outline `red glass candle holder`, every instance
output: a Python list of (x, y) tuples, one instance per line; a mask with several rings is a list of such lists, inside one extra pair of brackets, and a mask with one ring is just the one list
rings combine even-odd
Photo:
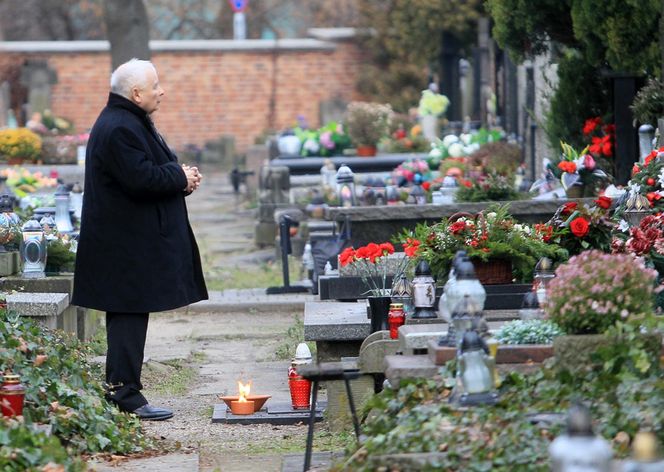
[(25, 387), (20, 383), (20, 379), (19, 375), (8, 373), (3, 376), (3, 382), (1, 387), (0, 385), (0, 408), (3, 416), (9, 417), (14, 416), (21, 416), (23, 412), (23, 408), (25, 395)]

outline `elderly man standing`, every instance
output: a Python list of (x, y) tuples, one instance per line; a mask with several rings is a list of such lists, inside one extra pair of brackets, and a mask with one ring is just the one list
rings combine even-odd
[(173, 416), (172, 411), (150, 405), (142, 394), (141, 374), (149, 313), (173, 309), (208, 298), (197, 245), (189, 223), (184, 197), (197, 189), (202, 179), (196, 168), (178, 164), (177, 159), (153, 125), (150, 115), (157, 110), (164, 95), (154, 65), (147, 61), (133, 59), (118, 67), (111, 75), (111, 91), (106, 105), (92, 128), (87, 148), (85, 168), (85, 189), (72, 304), (105, 311), (107, 340), (106, 381), (109, 386), (108, 398), (122, 410), (134, 413), (143, 419), (162, 420)]

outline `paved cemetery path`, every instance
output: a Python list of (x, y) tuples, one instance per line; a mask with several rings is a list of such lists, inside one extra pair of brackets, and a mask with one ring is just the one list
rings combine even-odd
[[(302, 470), (296, 459), (288, 454), (303, 454), (306, 434), (306, 425), (283, 426), (261, 425), (240, 426), (211, 423), (213, 407), (220, 402), (218, 395), (236, 393), (238, 379), (252, 380), (252, 393), (273, 395), (269, 402), (289, 402), (287, 371), (289, 352), (301, 327), (303, 300), (312, 296), (297, 295), (277, 298), (274, 303), (259, 291), (211, 292), (211, 302), (176, 312), (152, 315), (149, 326), (144, 373), (146, 395), (151, 403), (174, 409), (175, 418), (162, 422), (143, 422), (144, 430), (171, 452), (167, 456), (100, 463), (93, 468), (99, 471), (217, 471), (228, 472)], [(203, 170), (205, 177), (204, 185), (188, 199), (190, 219), (202, 252), (206, 271), (226, 271), (260, 264), (275, 253), (273, 249), (258, 251), (253, 246), (254, 211), (244, 209), (232, 191), (226, 175)], [(325, 448), (331, 437), (323, 426), (317, 426), (316, 445)], [(282, 468), (284, 463), (295, 463), (295, 467)], [(261, 309), (252, 308), (254, 302), (262, 305)], [(275, 309), (265, 311), (271, 302)], [(340, 449), (335, 443), (331, 449)]]

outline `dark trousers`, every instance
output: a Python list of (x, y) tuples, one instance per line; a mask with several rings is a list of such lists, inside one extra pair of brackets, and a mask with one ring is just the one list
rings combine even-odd
[(144, 356), (144, 351), (149, 317), (149, 313), (126, 313), (106, 312), (107, 351), (106, 366), (106, 382), (111, 386), (107, 398), (118, 405), (122, 411), (133, 411), (148, 403), (144, 396), (140, 392), (142, 385), (140, 380)]

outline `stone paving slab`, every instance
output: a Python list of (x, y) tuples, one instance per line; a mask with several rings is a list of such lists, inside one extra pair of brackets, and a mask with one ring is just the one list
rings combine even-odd
[(179, 472), (199, 472), (199, 455), (196, 453), (187, 454), (181, 453), (174, 453), (161, 456), (141, 459), (132, 459), (131, 461), (110, 465), (105, 463), (95, 462), (89, 463), (90, 471), (99, 472), (164, 472), (168, 471)]
[[(267, 295), (265, 289), (231, 289), (222, 291), (209, 291), (209, 300), (198, 302), (187, 307), (175, 311), (200, 312), (224, 312), (255, 309), (257, 311), (292, 311), (301, 313), (304, 309), (306, 302), (315, 300), (315, 296), (310, 293), (300, 293)], [(295, 285), (295, 281), (291, 284)]]

